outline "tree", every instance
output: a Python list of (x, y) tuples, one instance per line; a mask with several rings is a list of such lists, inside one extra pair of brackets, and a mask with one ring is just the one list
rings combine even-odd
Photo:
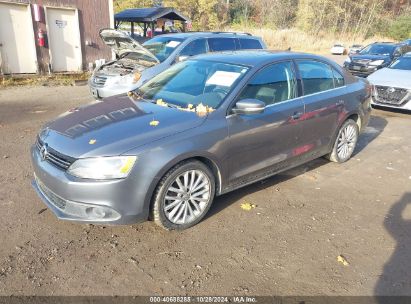
[(388, 33), (389, 36), (397, 40), (403, 40), (411, 38), (411, 14), (407, 14), (400, 17), (393, 22), (389, 28)]

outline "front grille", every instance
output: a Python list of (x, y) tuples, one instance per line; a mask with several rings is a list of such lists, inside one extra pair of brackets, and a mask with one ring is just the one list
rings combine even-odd
[(107, 77), (101, 76), (94, 76), (93, 81), (94, 84), (98, 86), (104, 86), (107, 80)]
[(367, 65), (370, 61), (369, 59), (353, 59), (353, 62), (356, 63), (363, 65)]
[(374, 92), (374, 97), (376, 102), (380, 103), (393, 105), (400, 106), (406, 102), (411, 96), (410, 92), (406, 89), (402, 88), (398, 88), (385, 86), (376, 86)]
[(46, 151), (47, 149), (47, 153), (44, 153), (44, 146), (45, 144), (38, 138), (37, 137), (36, 145), (41, 157), (46, 161), (59, 168), (65, 170), (67, 170), (70, 166), (70, 165), (76, 160), (72, 158), (64, 155), (54, 150), (47, 146)]
[(38, 187), (42, 193), (53, 205), (62, 210), (64, 210), (66, 207), (67, 201), (63, 199), (57, 195), (49, 189), (37, 178), (35, 179)]

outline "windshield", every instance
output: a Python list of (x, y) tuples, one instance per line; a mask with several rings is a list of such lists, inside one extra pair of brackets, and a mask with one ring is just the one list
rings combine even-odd
[(388, 56), (393, 54), (396, 47), (395, 45), (381, 44), (373, 44), (364, 48), (359, 54), (368, 55), (383, 55)]
[(199, 60), (189, 60), (175, 65), (155, 77), (139, 88), (136, 93), (143, 98), (163, 103), (165, 103), (170, 106), (175, 106), (183, 108), (190, 108), (195, 107), (201, 104), (214, 109), (218, 107), (226, 96), (244, 75), (249, 70), (246, 67), (237, 65)]
[(394, 69), (407, 70), (411, 70), (411, 56), (405, 56), (407, 57), (402, 57), (400, 58), (396, 61), (392, 63), (389, 67), (389, 68)]
[(167, 37), (155, 37), (155, 38), (148, 40), (142, 45), (158, 58), (159, 61), (162, 62), (167, 59), (170, 55), (176, 48), (179, 45), (185, 40), (181, 38)]

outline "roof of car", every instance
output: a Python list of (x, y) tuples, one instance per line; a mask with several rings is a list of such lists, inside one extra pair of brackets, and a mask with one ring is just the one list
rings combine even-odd
[(312, 54), (305, 53), (301, 53), (285, 51), (265, 50), (241, 50), (237, 51), (231, 51), (212, 53), (199, 55), (195, 57), (196, 59), (214, 61), (242, 65), (250, 66), (251, 67), (263, 65), (270, 62), (278, 60), (289, 59), (317, 59), (329, 62), (335, 65), (333, 62), (324, 57)]
[(192, 37), (207, 37), (220, 36), (233, 38), (232, 37), (252, 38), (256, 38), (257, 37), (251, 35), (251, 34), (239, 32), (186, 32), (182, 33), (174, 33), (164, 34), (160, 36), (180, 38), (184, 39)]

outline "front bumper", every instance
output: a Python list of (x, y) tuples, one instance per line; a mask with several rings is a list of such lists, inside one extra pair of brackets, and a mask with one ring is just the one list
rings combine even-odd
[(371, 100), (371, 104), (374, 106), (380, 107), (384, 107), (394, 109), (402, 110), (411, 111), (411, 101), (409, 101), (401, 105), (396, 105), (388, 103), (383, 102), (379, 102), (373, 97)]
[(127, 224), (132, 224), (146, 220), (148, 216), (148, 212), (144, 206), (144, 201), (145, 193), (136, 189), (136, 184), (133, 178), (106, 181), (84, 180), (73, 177), (48, 162), (41, 159), (37, 148), (33, 146), (31, 150), (31, 155), (35, 178), (32, 183), (33, 186), (39, 196), (47, 206), (59, 219), (77, 222), (100, 224), (110, 224), (114, 225)]
[(350, 62), (352, 63), (344, 63), (344, 68), (350, 72), (352, 74), (356, 76), (365, 77), (366, 77), (377, 71), (379, 69), (383, 67), (379, 66), (376, 66), (362, 65), (354, 63)]

